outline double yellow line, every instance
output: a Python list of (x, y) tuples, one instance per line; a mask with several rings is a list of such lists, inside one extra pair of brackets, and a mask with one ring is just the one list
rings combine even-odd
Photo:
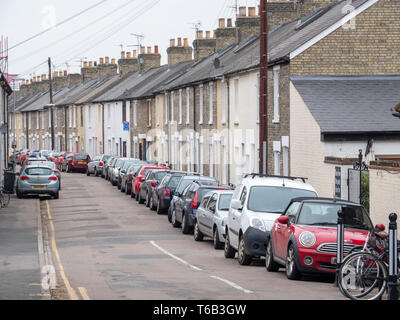
[[(51, 228), (51, 239), (52, 249), (55, 254), (58, 265), (60, 272), (60, 274), (62, 278), (68, 293), (70, 300), (79, 300), (79, 298), (76, 292), (72, 286), (71, 285), (65, 273), (60, 257), (59, 252), (57, 248), (55, 237), (55, 230), (52, 218), (48, 201), (46, 200), (45, 202), (46, 204), (48, 220)], [(89, 296), (86, 289), (83, 287), (78, 287), (78, 290), (83, 300), (90, 300)]]

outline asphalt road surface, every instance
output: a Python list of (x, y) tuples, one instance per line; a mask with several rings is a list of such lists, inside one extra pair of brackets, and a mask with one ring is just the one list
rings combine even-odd
[(225, 259), (222, 250), (214, 250), (211, 239), (196, 243), (191, 235), (183, 235), (180, 229), (173, 228), (165, 215), (159, 215), (127, 196), (102, 178), (76, 173), (63, 174), (60, 200), (43, 200), (41, 205), (53, 227), (50, 240), (53, 250), (53, 261), (59, 273), (57, 284), (65, 290), (57, 298), (68, 299), (89, 299), (94, 300), (111, 299), (140, 299), (151, 300), (155, 299), (178, 300), (195, 299), (208, 300), (285, 299), (335, 300), (344, 298), (332, 283), (332, 278), (313, 277), (297, 281), (288, 281), (283, 268), (277, 273), (267, 273), (262, 260), (253, 262), (252, 266), (240, 266), (236, 259), (232, 260)]

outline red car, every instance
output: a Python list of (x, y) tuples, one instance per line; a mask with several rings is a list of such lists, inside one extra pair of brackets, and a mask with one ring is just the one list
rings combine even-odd
[(66, 155), (72, 153), (70, 152), (61, 152), (61, 154), (58, 158), (57, 157), (54, 161), (59, 171), (63, 171), (61, 170), (62, 168), (62, 164), (63, 160)]
[(170, 168), (164, 166), (150, 165), (143, 165), (135, 174), (132, 178), (131, 196), (132, 198), (136, 198), (137, 201), (139, 201), (139, 192), (141, 183), (145, 180), (147, 173), (151, 170), (157, 169), (161, 169), (170, 170)]
[(65, 158), (62, 163), (62, 169), (65, 169), (66, 172), (71, 172), (76, 171), (87, 172), (88, 163), (91, 161), (90, 156), (87, 154), (67, 154)]
[(29, 152), (29, 150), (25, 150), (19, 154), (17, 158), (17, 160), (18, 164), (22, 165), (24, 163), (27, 156)]
[[(284, 214), (275, 221), (270, 232), (266, 253), (266, 267), (268, 271), (275, 272), (281, 267), (286, 267), (286, 276), (292, 280), (300, 279), (302, 274), (323, 273), (334, 273), (336, 269), (337, 239), (337, 231), (338, 211), (342, 210), (344, 214), (344, 255), (348, 254), (351, 249), (357, 246), (364, 245), (369, 232), (374, 229), (373, 225), (366, 210), (360, 205), (346, 201), (321, 198), (300, 198), (292, 200)], [(375, 228), (382, 229), (383, 225), (379, 225)]]

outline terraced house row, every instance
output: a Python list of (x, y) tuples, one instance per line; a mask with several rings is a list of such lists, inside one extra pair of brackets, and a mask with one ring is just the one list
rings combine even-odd
[[(400, 205), (398, 195), (400, 186), (398, 173), (400, 156), (400, 121), (392, 116), (391, 110), (400, 100), (400, 2), (396, 0), (305, 0), (280, 2), (270, 1), (268, 93), (268, 172), (279, 175), (305, 176), (321, 195), (353, 200), (351, 171), (361, 149), (369, 169), (371, 214), (379, 216)], [(53, 82), (54, 92), (56, 149), (88, 153), (92, 156), (101, 153), (159, 161), (180, 170), (195, 171), (216, 177), (224, 183), (236, 183), (244, 173), (258, 172), (260, 107), (259, 72), (260, 63), (259, 18), (257, 9), (242, 7), (234, 23), (231, 19), (220, 19), (216, 31), (197, 32), (192, 48), (187, 39), (171, 39), (168, 51), (168, 65), (160, 65), (161, 57), (157, 47), (142, 47), (140, 52), (122, 52), (119, 60), (101, 58), (97, 63), (85, 62), (80, 74), (55, 73)], [(16, 118), (10, 113), (11, 132), (19, 148), (51, 149), (50, 110), (45, 107), (49, 102), (48, 81), (44, 75), (23, 84), (16, 97)]]

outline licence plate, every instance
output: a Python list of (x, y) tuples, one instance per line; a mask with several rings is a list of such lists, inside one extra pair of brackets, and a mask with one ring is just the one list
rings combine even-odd
[(32, 189), (39, 190), (45, 190), (46, 188), (46, 186), (32, 186)]
[(87, 163), (85, 162), (78, 162), (78, 164), (85, 165)]

